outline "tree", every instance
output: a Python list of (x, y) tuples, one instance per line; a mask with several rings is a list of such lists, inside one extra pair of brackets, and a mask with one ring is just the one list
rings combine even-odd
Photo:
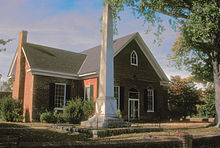
[(202, 99), (204, 102), (203, 104), (198, 107), (198, 111), (200, 116), (204, 116), (210, 118), (212, 118), (216, 116), (215, 103), (215, 93), (214, 86), (213, 84), (209, 84), (203, 93), (202, 98)]
[(8, 80), (9, 81), (2, 81), (1, 79), (2, 75), (0, 73), (0, 91), (12, 91), (13, 85), (13, 81), (10, 77)]
[[(115, 13), (113, 13), (116, 20), (118, 18), (117, 14), (124, 9), (124, 5), (130, 7), (138, 17), (144, 18), (144, 22), (150, 22), (154, 25), (156, 22), (158, 25), (158, 30), (154, 35), (158, 36), (163, 32), (164, 28), (161, 24), (161, 19), (159, 14), (164, 14), (170, 16), (172, 19), (169, 20), (170, 24), (174, 29), (177, 28), (181, 33), (179, 38), (175, 44), (177, 48), (174, 51), (173, 57), (173, 61), (179, 63), (178, 67), (182, 65), (194, 75), (194, 78), (204, 82), (206, 81), (210, 81), (214, 82), (215, 86), (215, 101), (216, 105), (217, 117), (220, 119), (220, 66), (219, 68), (220, 60), (220, 0), (134, 0), (105, 0), (105, 3), (110, 3)], [(217, 127), (220, 127), (220, 120), (217, 119)]]
[[(6, 40), (0, 39), (0, 45), (4, 46), (8, 43), (12, 41), (14, 39), (10, 39)], [(2, 51), (6, 51), (6, 48), (2, 47), (0, 47), (0, 53)]]
[(181, 79), (181, 77), (179, 76), (172, 76), (171, 79), (170, 86), (168, 94), (168, 107), (170, 114), (171, 118), (179, 119), (181, 118), (185, 118), (186, 116), (193, 115), (197, 114), (197, 109), (196, 105), (201, 104), (200, 98), (201, 92), (202, 91), (197, 90), (194, 83), (191, 80), (187, 79)]

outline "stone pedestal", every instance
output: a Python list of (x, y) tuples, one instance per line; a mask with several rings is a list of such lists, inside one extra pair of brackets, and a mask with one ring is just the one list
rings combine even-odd
[(124, 120), (120, 118), (118, 118), (117, 113), (117, 106), (116, 99), (113, 97), (99, 97), (96, 101), (96, 112), (94, 116), (87, 121), (81, 122), (81, 126), (85, 127), (89, 127), (100, 128), (98, 127), (107, 128), (111, 128), (124, 127), (128, 127), (132, 125), (128, 122), (124, 122)]

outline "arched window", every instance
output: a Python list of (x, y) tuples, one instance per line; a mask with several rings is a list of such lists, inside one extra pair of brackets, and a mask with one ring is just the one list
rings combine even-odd
[(133, 50), (130, 56), (130, 64), (133, 65), (137, 66), (138, 64), (138, 58), (137, 53)]

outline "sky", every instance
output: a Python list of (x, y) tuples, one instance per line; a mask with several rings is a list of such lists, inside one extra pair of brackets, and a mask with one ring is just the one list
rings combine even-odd
[[(3, 77), (3, 80), (8, 80), (7, 75), (18, 45), (18, 38), (20, 30), (24, 30), (28, 31), (28, 42), (47, 46), (71, 51), (75, 52), (79, 52), (101, 44), (101, 35), (100, 31), (101, 27), (101, 23), (99, 19), (102, 13), (104, 7), (102, 4), (103, 0), (1, 0), (0, 11), (0, 39), (5, 39), (5, 40), (13, 38), (14, 40), (5, 46), (8, 49), (4, 52), (0, 52), (0, 73)], [(114, 39), (136, 32), (139, 32), (145, 42), (149, 48), (159, 64), (161, 66), (168, 78), (171, 76), (178, 75), (185, 77), (189, 76), (189, 73), (177, 70), (169, 65), (167, 55), (171, 53), (171, 48), (178, 34), (178, 32), (173, 31), (168, 24), (168, 17), (162, 15), (163, 21), (163, 25), (167, 28), (161, 36), (163, 40), (160, 46), (154, 43), (155, 36), (153, 35), (154, 31), (151, 32), (146, 34), (147, 27), (151, 24), (143, 24), (143, 19), (138, 19), (134, 16), (129, 8), (127, 8), (122, 12), (120, 14), (121, 19), (118, 25), (118, 35), (114, 35)], [(151, 28), (155, 31), (156, 28)]]

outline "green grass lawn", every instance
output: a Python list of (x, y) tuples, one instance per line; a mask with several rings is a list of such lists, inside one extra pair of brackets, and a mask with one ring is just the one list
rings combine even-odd
[[(59, 130), (52, 129), (49, 127), (53, 124), (41, 123), (13, 123), (0, 121), (0, 134), (3, 135), (14, 135), (18, 137), (20, 142), (74, 142), (89, 142), (112, 141), (116, 141), (121, 140), (119, 141), (140, 140), (156, 138), (167, 138), (174, 137), (174, 134), (178, 132), (187, 132), (192, 134), (195, 135), (205, 134), (215, 132), (220, 132), (220, 128), (211, 127), (207, 128), (201, 127), (210, 124), (208, 123), (161, 123), (160, 126), (165, 129), (163, 130), (165, 131), (157, 132), (136, 133), (128, 134), (123, 134), (121, 135), (102, 138), (89, 138), (85, 135), (74, 133), (70, 133)], [(154, 127), (158, 124), (137, 123), (136, 124), (132, 124), (131, 128), (138, 127)], [(76, 125), (71, 125), (74, 126), (78, 126)]]
[(49, 124), (44, 124), (46, 125), (39, 123), (26, 123), (28, 124), (22, 123), (10, 123), (2, 122), (4, 123), (0, 123), (0, 134), (3, 135), (13, 135), (17, 137), (19, 137), (19, 141), (22, 142), (52, 142), (71, 141), (88, 141), (89, 139), (84, 135), (75, 134), (71, 134), (66, 132), (54, 130), (49, 128)]

